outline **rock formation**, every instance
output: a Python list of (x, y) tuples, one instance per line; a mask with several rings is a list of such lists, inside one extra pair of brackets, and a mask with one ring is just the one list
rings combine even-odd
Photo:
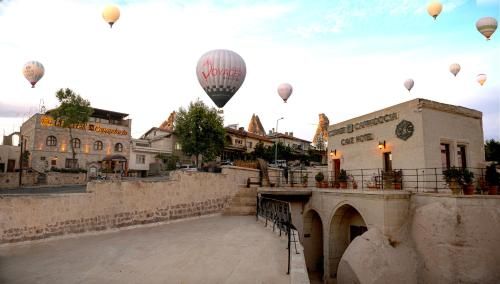
[(249, 124), (248, 127), (248, 132), (263, 136), (267, 135), (266, 134), (258, 115), (253, 114)]
[(174, 125), (176, 114), (176, 113), (174, 110), (169, 116), (167, 120), (162, 123), (159, 127), (161, 130), (172, 131), (174, 130)]
[(319, 113), (319, 120), (315, 135), (314, 134), (313, 143), (318, 149), (323, 150), (324, 150), (324, 146), (327, 141), (328, 141), (328, 132), (329, 120), (327, 116), (323, 113)]

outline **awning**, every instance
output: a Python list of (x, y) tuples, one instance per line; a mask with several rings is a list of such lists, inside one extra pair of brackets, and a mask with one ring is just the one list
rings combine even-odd
[(121, 155), (109, 155), (104, 158), (103, 157), (103, 161), (125, 161), (125, 162), (127, 161), (126, 157), (125, 157)]

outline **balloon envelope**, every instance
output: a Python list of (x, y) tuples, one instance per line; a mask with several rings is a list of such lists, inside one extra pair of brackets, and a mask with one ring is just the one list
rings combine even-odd
[(120, 11), (118, 7), (112, 5), (108, 5), (110, 6), (105, 7), (102, 14), (104, 20), (112, 27), (115, 22), (119, 19), (120, 15)]
[(222, 108), (229, 101), (242, 85), (246, 75), (246, 66), (244, 60), (236, 53), (230, 50), (221, 50), (213, 50), (202, 55), (197, 64), (196, 73), (199, 83), (208, 95), (219, 108)]
[(485, 74), (481, 74), (477, 75), (477, 82), (482, 86), (485, 82), (487, 79), (487, 75)]
[(497, 27), (498, 24), (496, 19), (492, 17), (483, 17), (476, 22), (476, 27), (479, 32), (485, 36), (487, 40), (489, 40), (492, 34), (496, 31)]
[(404, 83), (405, 88), (409, 91), (413, 88), (414, 84), (414, 83), (413, 79), (407, 79)]
[(435, 20), (437, 17), (441, 12), (442, 10), (442, 4), (439, 2), (437, 1), (433, 1), (429, 3), (427, 7), (427, 10), (430, 16), (431, 15)]
[(29, 61), (24, 65), (23, 70), (23, 74), (26, 79), (31, 83), (32, 87), (33, 89), (35, 85), (43, 76), (44, 74), (44, 67), (40, 62), (34, 61)]
[(451, 64), (449, 68), (450, 72), (455, 76), (458, 74), (461, 68), (459, 64), (455, 63), (453, 64)]
[(278, 88), (278, 93), (279, 95), (284, 101), (286, 103), (288, 98), (289, 98), (293, 91), (293, 87), (290, 84), (286, 83), (282, 83), (284, 84), (280, 84)]

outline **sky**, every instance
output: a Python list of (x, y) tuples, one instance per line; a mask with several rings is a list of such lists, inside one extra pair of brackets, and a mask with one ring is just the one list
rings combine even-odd
[[(333, 124), (412, 99), (421, 98), (472, 108), (483, 112), (484, 138), (500, 140), (500, 30), (488, 41), (476, 30), (475, 23), (481, 17), (490, 16), (500, 19), (500, 0), (442, 0), (443, 10), (435, 21), (426, 11), (427, 0), (317, 0), (313, 1), (285, 0), (250, 1), (208, 0), (125, 0), (110, 2), (99, 0), (0, 0), (0, 128), (6, 135), (18, 130), (21, 124), (44, 105), (48, 110), (57, 106), (56, 91), (61, 88), (70, 88), (91, 102), (92, 107), (127, 113), (132, 120), (132, 137), (137, 138), (154, 126), (158, 126), (174, 111), (198, 99), (211, 107), (215, 105), (199, 85), (195, 72), (197, 60), (206, 52), (215, 49), (229, 49), (238, 53), (246, 62), (247, 74), (242, 87), (224, 107), (224, 125), (238, 124), (246, 129), (253, 113), (258, 115), (266, 131), (276, 127), (277, 118), (284, 117), (278, 124), (278, 132), (293, 132), (296, 137), (312, 141), (320, 113), (324, 113)], [(45, 67), (45, 76), (32, 88), (21, 73), (23, 65), (30, 60), (40, 61)], [(112, 29), (102, 18), (102, 10), (108, 3), (120, 7), (121, 16)], [(283, 102), (277, 93), (278, 84), (289, 82), (295, 88), (287, 103)], [(448, 71), (451, 63), (461, 64), (461, 72), (455, 77)], [(482, 88), (476, 81), (476, 75), (486, 73), (489, 78)], [(416, 82), (410, 93), (402, 85), (408, 77)]]

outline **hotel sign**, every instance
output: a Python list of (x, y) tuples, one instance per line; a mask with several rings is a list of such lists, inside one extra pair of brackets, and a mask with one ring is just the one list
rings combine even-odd
[[(125, 130), (114, 128), (110, 128), (102, 127), (98, 124), (76, 124), (71, 126), (71, 128), (100, 133), (107, 134), (112, 135), (110, 134), (121, 135), (128, 135), (128, 132)], [(62, 127), (62, 125), (60, 121), (55, 121), (52, 117), (44, 115), (45, 116), (41, 116), (40, 123), (41, 126), (48, 127), (54, 126), (55, 127)]]
[(328, 132), (329, 136), (333, 136), (346, 133), (351, 133), (355, 130), (359, 130), (365, 128), (392, 121), (398, 119), (398, 113), (389, 113), (391, 114), (387, 114), (379, 116), (369, 120), (367, 120), (353, 124), (349, 124), (345, 126), (340, 128), (334, 129)]
[(367, 133), (369, 134), (365, 134), (353, 137), (346, 138), (341, 140), (341, 145), (347, 145), (356, 143), (361, 142), (369, 141), (374, 139), (372, 133)]

